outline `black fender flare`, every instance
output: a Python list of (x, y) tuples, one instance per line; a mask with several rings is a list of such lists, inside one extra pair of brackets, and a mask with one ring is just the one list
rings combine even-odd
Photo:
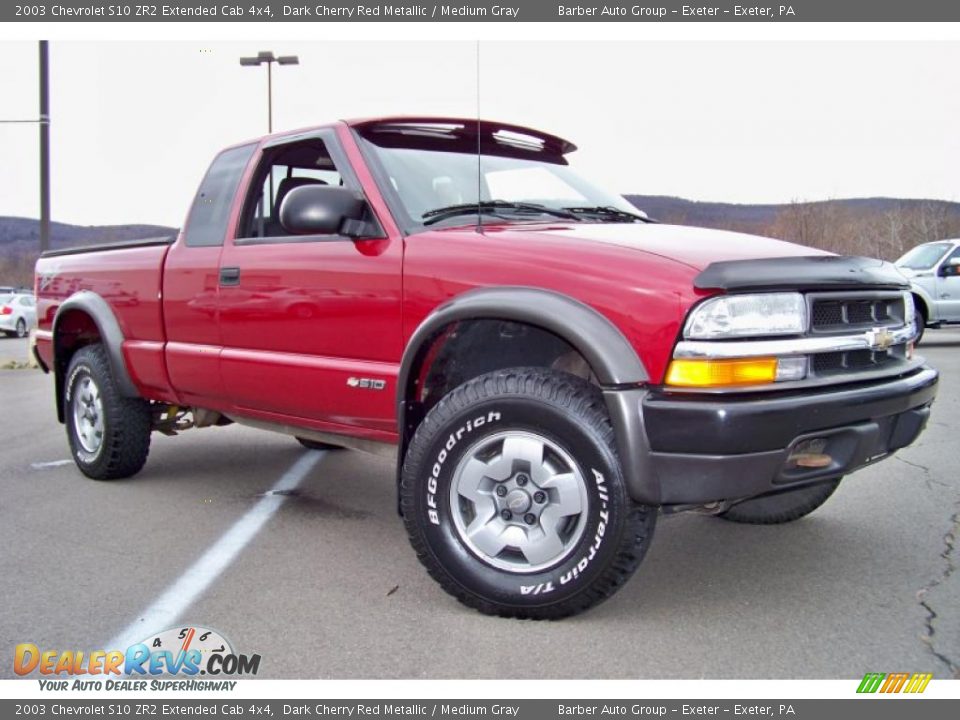
[(79, 311), (89, 316), (97, 328), (103, 345), (108, 357), (113, 375), (122, 394), (128, 397), (139, 397), (139, 393), (129, 374), (122, 351), (124, 336), (113, 310), (105, 299), (93, 291), (83, 290), (73, 294), (58, 307), (52, 326), (52, 333), (54, 352), (54, 365), (58, 412), (58, 419), (63, 423), (64, 417), (63, 397), (66, 389), (63, 387), (65, 368), (57, 359), (59, 347), (59, 323), (68, 312)]
[[(637, 387), (649, 382), (649, 375), (635, 350), (616, 326), (598, 311), (578, 300), (555, 291), (531, 287), (513, 286), (469, 290), (443, 303), (422, 321), (412, 335), (405, 349), (398, 374), (397, 395), (399, 446), (398, 451), (398, 478), (414, 426), (410, 413), (413, 398), (416, 394), (416, 374), (433, 342), (447, 326), (457, 321), (479, 319), (505, 320), (532, 325), (550, 332), (563, 339), (584, 356), (603, 388)], [(612, 417), (620, 446), (629, 439), (620, 436), (625, 424), (622, 418)], [(608, 406), (613, 414), (625, 409), (608, 399)], [(624, 467), (629, 476), (631, 468)]]

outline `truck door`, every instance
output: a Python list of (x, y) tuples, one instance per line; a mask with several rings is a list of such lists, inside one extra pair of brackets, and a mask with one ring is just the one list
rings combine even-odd
[(938, 305), (940, 319), (955, 322), (960, 321), (960, 263), (960, 247), (956, 247), (940, 264), (937, 272), (936, 283), (936, 301)]
[(163, 311), (166, 336), (165, 357), (171, 383), (183, 403), (207, 407), (221, 407), (224, 395), (219, 366), (219, 355), (222, 344), (217, 320), (218, 278), (219, 259), (231, 219), (236, 211), (236, 197), (245, 171), (257, 146), (250, 144), (225, 150), (216, 157), (198, 189), (183, 231), (168, 253), (163, 270)]
[(337, 235), (291, 235), (279, 224), (279, 208), (289, 192), (298, 187), (314, 184), (341, 185), (363, 192), (333, 130), (328, 130), (264, 147), (251, 182), (235, 237), (228, 240), (220, 257), (218, 308), (222, 341), (221, 372), (227, 393), (237, 413), (280, 422), (307, 420), (312, 428), (355, 433), (358, 429), (395, 433), (395, 384), (402, 348), (401, 325), (401, 284), (402, 238), (387, 238), (379, 230), (370, 238), (358, 239)]

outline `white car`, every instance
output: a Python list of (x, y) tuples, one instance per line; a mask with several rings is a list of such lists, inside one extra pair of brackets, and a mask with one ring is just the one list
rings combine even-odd
[(0, 294), (0, 330), (8, 335), (22, 338), (26, 337), (30, 330), (36, 326), (37, 322), (35, 299), (31, 294)]
[(921, 244), (913, 248), (896, 261), (896, 266), (910, 281), (917, 315), (916, 319), (921, 337), (924, 328), (938, 328), (945, 324), (960, 323), (960, 239), (948, 239)]

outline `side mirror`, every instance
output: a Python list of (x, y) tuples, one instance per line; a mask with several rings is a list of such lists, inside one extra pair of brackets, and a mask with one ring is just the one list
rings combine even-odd
[(352, 235), (359, 234), (356, 227), (350, 228), (351, 232), (344, 228), (345, 221), (355, 221), (349, 224), (355, 226), (363, 220), (366, 210), (366, 203), (358, 193), (341, 186), (308, 185), (291, 190), (283, 200), (280, 210), (280, 223), (287, 232), (298, 235), (317, 234), (343, 234)]

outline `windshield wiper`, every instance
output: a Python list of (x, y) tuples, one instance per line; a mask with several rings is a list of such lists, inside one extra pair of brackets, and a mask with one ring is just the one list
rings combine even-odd
[(613, 221), (621, 221), (651, 223), (657, 223), (643, 212), (634, 213), (628, 212), (612, 206), (597, 206), (585, 207), (568, 207), (562, 208), (565, 210), (580, 217), (587, 216), (592, 216)]
[(497, 215), (503, 211), (516, 212), (526, 214), (544, 214), (571, 220), (579, 220), (578, 215), (566, 209), (557, 209), (534, 203), (516, 202), (497, 200), (490, 200), (477, 203), (465, 203), (438, 208), (425, 212), (422, 216), (425, 225), (430, 225), (448, 218), (460, 215), (477, 213)]

